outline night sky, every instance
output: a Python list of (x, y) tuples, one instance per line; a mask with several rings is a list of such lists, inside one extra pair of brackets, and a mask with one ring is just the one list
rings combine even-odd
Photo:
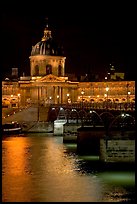
[(87, 1), (91, 4), (84, 4), (84, 2), (75, 4), (65, 1), (59, 4), (56, 0), (56, 5), (54, 5), (54, 1), (50, 1), (51, 3), (44, 1), (44, 4), (37, 2), (37, 4), (23, 5), (20, 0), (19, 5), (6, 3), (2, 5), (1, 13), (2, 25), (1, 33), (2, 33), (1, 43), (2, 47), (2, 73), (4, 75), (10, 72), (12, 67), (18, 67), (21, 75), (24, 71), (26, 75), (30, 75), (29, 61), (29, 57), (31, 53), (31, 49), (36, 43), (40, 41), (43, 36), (43, 32), (46, 25), (46, 21), (45, 18), (48, 17), (49, 26), (52, 31), (52, 36), (59, 44), (63, 45), (66, 58), (66, 64), (65, 69), (67, 73), (85, 74), (89, 72), (96, 73), (100, 75), (109, 69), (109, 63), (114, 64), (116, 71), (119, 72), (124, 71), (130, 80), (135, 79), (136, 60), (135, 43), (136, 28), (135, 13), (135, 5), (123, 3), (123, 4), (102, 4), (102, 6), (98, 0), (93, 4), (94, 1)]

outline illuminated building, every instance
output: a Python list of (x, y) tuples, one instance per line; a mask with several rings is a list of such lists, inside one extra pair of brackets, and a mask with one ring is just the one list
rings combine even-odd
[[(29, 101), (36, 104), (39, 99), (40, 104), (44, 105), (53, 104), (63, 104), (80, 102), (101, 103), (105, 101), (120, 103), (131, 102), (135, 103), (135, 81), (116, 80), (118, 76), (120, 79), (124, 79), (124, 74), (120, 73), (112, 73), (110, 79), (110, 80), (92, 82), (88, 81), (84, 82), (78, 81), (71, 81), (68, 77), (65, 72), (65, 62), (66, 58), (64, 55), (62, 47), (55, 43), (52, 37), (51, 31), (47, 24), (44, 30), (44, 35), (40, 42), (36, 43), (36, 45), (32, 46), (31, 56), (29, 57), (30, 61), (30, 76), (26, 77), (24, 76), (20, 77), (20, 80), (16, 82), (4, 81), (2, 83), (2, 100), (3, 104), (6, 103), (6, 97), (8, 100), (7, 104), (9, 104), (9, 100), (11, 103), (11, 94), (15, 96), (17, 102), (18, 100), (18, 94), (20, 94), (20, 102), (21, 106), (25, 106)], [(114, 68), (113, 66), (111, 71), (114, 72)]]

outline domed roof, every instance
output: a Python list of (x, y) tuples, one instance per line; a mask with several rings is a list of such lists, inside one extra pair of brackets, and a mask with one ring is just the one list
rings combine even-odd
[(32, 46), (31, 56), (42, 55), (60, 56), (63, 56), (64, 54), (63, 48), (57, 45), (53, 39), (51, 35), (51, 31), (48, 29), (48, 25), (47, 25), (44, 31), (44, 35), (41, 41), (39, 42), (34, 46)]

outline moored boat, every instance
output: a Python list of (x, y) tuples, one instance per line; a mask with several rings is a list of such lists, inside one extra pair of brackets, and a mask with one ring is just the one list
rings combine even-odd
[(2, 125), (2, 132), (5, 134), (18, 134), (22, 132), (22, 128), (20, 124), (17, 122), (9, 122), (11, 123), (6, 123)]

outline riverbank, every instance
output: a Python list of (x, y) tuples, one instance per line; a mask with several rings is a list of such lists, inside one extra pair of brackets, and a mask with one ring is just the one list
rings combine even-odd
[(16, 121), (21, 125), (22, 129), (22, 133), (31, 132), (44, 132), (49, 133), (53, 132), (53, 123), (49, 122), (48, 123), (48, 119), (49, 107), (39, 107), (39, 110), (37, 106), (27, 106), (29, 107), (24, 107), (19, 109), (17, 108), (3, 108), (2, 111), (2, 124), (8, 123), (9, 122)]
[(24, 107), (17, 109), (19, 108), (2, 108), (2, 124), (5, 123), (13, 121), (23, 122), (27, 122), (42, 121), (46, 122), (48, 121), (49, 107), (39, 107), (39, 110), (38, 107), (34, 105), (35, 106), (28, 106)]

